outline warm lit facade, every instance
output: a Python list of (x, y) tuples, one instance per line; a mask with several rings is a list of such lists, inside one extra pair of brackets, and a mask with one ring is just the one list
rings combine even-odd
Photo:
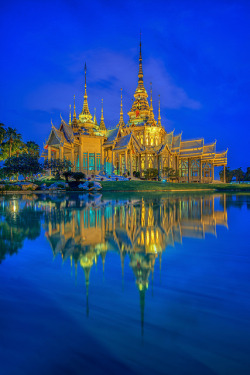
[(97, 174), (102, 170), (108, 175), (114, 173), (118, 175), (126, 173), (132, 176), (134, 171), (140, 172), (141, 177), (146, 169), (153, 168), (158, 169), (160, 177), (164, 177), (168, 168), (174, 169), (179, 177), (175, 179), (181, 182), (212, 182), (214, 178), (214, 166), (224, 166), (224, 180), (225, 178), (225, 167), (227, 163), (227, 151), (216, 153), (216, 142), (209, 144), (204, 144), (204, 139), (182, 140), (182, 134), (174, 135), (174, 131), (167, 133), (161, 122), (160, 107), (160, 101), (157, 121), (154, 116), (152, 101), (152, 91), (149, 105), (147, 92), (144, 86), (143, 78), (141, 48), (141, 43), (140, 45), (138, 84), (134, 96), (132, 107), (128, 113), (129, 121), (125, 123), (123, 118), (122, 95), (121, 100), (120, 121), (114, 129), (107, 130), (104, 122), (103, 107), (99, 125), (96, 120), (96, 116), (92, 117), (88, 107), (86, 83), (86, 66), (85, 70), (85, 91), (83, 109), (77, 119), (74, 102), (73, 120), (71, 120), (71, 113), (68, 124), (62, 119), (58, 130), (52, 125), (51, 132), (45, 146), (45, 150), (43, 154), (44, 158), (65, 158), (71, 160), (74, 170), (79, 170), (88, 175)]

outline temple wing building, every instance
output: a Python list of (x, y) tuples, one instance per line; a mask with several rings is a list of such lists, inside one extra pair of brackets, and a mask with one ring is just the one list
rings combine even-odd
[(152, 87), (149, 104), (147, 91), (144, 86), (142, 65), (141, 42), (140, 43), (138, 84), (134, 94), (134, 98), (131, 110), (128, 113), (129, 119), (126, 124), (123, 117), (122, 93), (121, 100), (120, 119), (115, 128), (106, 130), (103, 113), (103, 102), (102, 107), (100, 123), (97, 123), (96, 116), (92, 117), (88, 105), (86, 78), (86, 63), (85, 67), (85, 88), (83, 108), (77, 119), (74, 99), (73, 119), (71, 119), (71, 110), (68, 124), (61, 117), (61, 123), (58, 130), (52, 125), (49, 137), (45, 144), (45, 149), (42, 155), (45, 159), (58, 158), (71, 160), (74, 170), (83, 172), (87, 175), (96, 174), (103, 172), (108, 175), (114, 174), (121, 175), (126, 174), (132, 176), (136, 171), (143, 178), (145, 171), (153, 168), (158, 170), (159, 176), (166, 177), (171, 173), (172, 179), (181, 182), (201, 182), (208, 183), (214, 181), (214, 167), (224, 166), (224, 180), (225, 178), (225, 168), (227, 164), (227, 151), (216, 153), (216, 141), (211, 144), (204, 144), (204, 139), (182, 140), (182, 134), (167, 133), (161, 122), (160, 103), (159, 99), (158, 117), (156, 121), (152, 103)]

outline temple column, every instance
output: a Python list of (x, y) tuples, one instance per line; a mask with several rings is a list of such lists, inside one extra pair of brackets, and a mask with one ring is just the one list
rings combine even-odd
[(202, 176), (202, 160), (200, 160), (200, 169), (199, 173), (200, 177), (200, 183), (204, 182), (203, 181)]
[(211, 167), (212, 177), (212, 184), (214, 180), (214, 166), (213, 163)]
[(51, 146), (48, 146), (48, 160), (51, 160)]
[(191, 161), (189, 157), (188, 159), (188, 182), (189, 184), (191, 180), (190, 176), (191, 178), (190, 173), (191, 175)]
[(74, 148), (72, 148), (71, 151), (71, 157), (72, 169), (73, 171), (75, 166), (74, 163)]
[(121, 159), (122, 161), (121, 154), (122, 153), (119, 153), (119, 175), (122, 175), (122, 164)]
[(112, 158), (112, 163), (111, 168), (113, 173), (114, 167), (114, 159), (113, 148), (111, 148)]
[(226, 183), (226, 165), (224, 165), (223, 174), (223, 182)]
[(82, 172), (83, 172), (83, 147), (84, 146), (80, 145), (79, 150), (79, 171)]
[(139, 165), (138, 164), (140, 174), (141, 176), (141, 154), (139, 154), (138, 157), (138, 163)]
[(59, 156), (60, 160), (63, 160), (64, 156), (64, 150), (62, 146), (60, 147)]
[(145, 170), (149, 169), (148, 168), (148, 156), (146, 152), (145, 154)]
[(130, 150), (130, 176), (131, 178), (133, 173), (132, 162), (132, 150)]
[(127, 170), (127, 150), (125, 150), (125, 163), (124, 168), (125, 168), (124, 172), (128, 171)]

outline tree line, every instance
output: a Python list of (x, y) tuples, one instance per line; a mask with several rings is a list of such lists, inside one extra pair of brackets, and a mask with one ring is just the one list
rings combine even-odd
[[(226, 182), (228, 183), (232, 182), (233, 178), (235, 177), (237, 182), (239, 182), (250, 181), (250, 167), (247, 167), (246, 171), (245, 172), (241, 169), (243, 168), (239, 168), (232, 170), (228, 167), (226, 167), (225, 174)], [(220, 180), (223, 181), (224, 177), (224, 171), (222, 170), (219, 172)]]

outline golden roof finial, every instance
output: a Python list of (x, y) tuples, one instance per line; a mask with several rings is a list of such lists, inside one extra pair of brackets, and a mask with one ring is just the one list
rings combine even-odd
[(142, 64), (142, 60), (141, 45), (141, 31), (140, 34), (140, 46), (139, 61), (139, 68), (138, 79), (138, 83), (141, 82), (143, 83), (143, 77)]
[(101, 114), (100, 129), (101, 130), (106, 130), (106, 127), (104, 122), (103, 109), (103, 100), (102, 98), (102, 103)]
[(150, 96), (151, 94), (150, 99), (150, 109), (153, 110), (152, 99), (152, 82), (150, 82)]
[(123, 110), (122, 95), (122, 87), (121, 90), (121, 101), (120, 108), (121, 106), (120, 113), (120, 119), (119, 123), (122, 124), (124, 124), (123, 114)]
[(85, 115), (90, 116), (90, 118), (92, 117), (89, 110), (88, 103), (87, 89), (86, 78), (87, 67), (86, 66), (86, 61), (85, 64), (84, 68), (85, 76), (85, 87), (84, 100), (82, 114)]
[(76, 112), (75, 99), (75, 94), (74, 97), (74, 107), (73, 118), (76, 119)]
[(95, 125), (99, 125), (97, 124), (96, 113), (96, 108), (94, 108), (94, 116), (93, 120), (95, 124)]
[(161, 126), (161, 121), (160, 108), (160, 94), (159, 96), (159, 104), (158, 117), (158, 126)]
[(71, 125), (71, 103), (69, 106), (69, 125)]

